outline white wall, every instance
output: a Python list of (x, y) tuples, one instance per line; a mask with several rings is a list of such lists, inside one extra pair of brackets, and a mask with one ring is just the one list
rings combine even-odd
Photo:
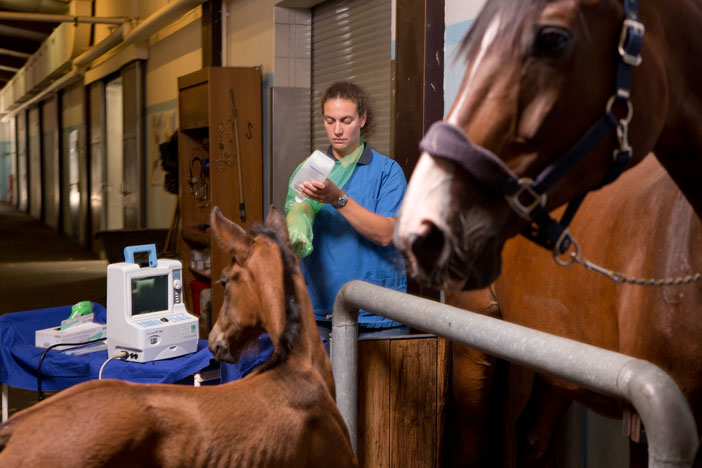
[(145, 88), (145, 165), (144, 169), (146, 184), (146, 226), (150, 228), (170, 228), (178, 199), (177, 195), (167, 192), (164, 187), (164, 173), (160, 164), (160, 154), (158, 145), (168, 140), (178, 127), (178, 93), (177, 78), (200, 69), (202, 64), (200, 25), (200, 15), (198, 9), (158, 34), (153, 36), (149, 42), (149, 58), (146, 63)]
[(460, 44), (486, 0), (445, 0), (445, 10), (444, 59), (445, 63), (444, 76), (444, 116), (448, 113), (455, 98), (461, 83), (467, 65), (458, 54)]

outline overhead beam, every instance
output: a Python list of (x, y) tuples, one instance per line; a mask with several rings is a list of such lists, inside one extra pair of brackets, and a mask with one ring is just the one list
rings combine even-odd
[(14, 68), (19, 69), (26, 63), (26, 59), (14, 56), (9, 55), (5, 55), (0, 52), (0, 65), (7, 67), (11, 67)]
[(13, 50), (4, 48), (0, 48), (0, 55), (10, 56), (15, 57), (26, 59), (27, 59), (32, 56), (31, 55), (30, 53)]
[(30, 40), (14, 37), (0, 33), (0, 44), (5, 45), (5, 46), (11, 44), (13, 49), (18, 52), (32, 54), (38, 50), (41, 45), (41, 41), (36, 41)]
[(104, 17), (80, 16), (53, 14), (29, 13), (20, 13), (16, 12), (2, 11), (0, 14), (0, 20), (17, 21), (27, 21), (44, 22), (59, 23), (64, 22), (120, 25), (129, 19), (125, 17)]

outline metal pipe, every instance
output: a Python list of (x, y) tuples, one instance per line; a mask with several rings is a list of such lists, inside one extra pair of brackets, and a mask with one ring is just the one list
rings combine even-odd
[(102, 17), (80, 16), (57, 14), (35, 13), (29, 13), (2, 11), (0, 14), (0, 20), (19, 21), (54, 22), (54, 23), (63, 22), (80, 23), (103, 24), (111, 24), (118, 25), (123, 23), (129, 19), (122, 17)]
[(83, 75), (76, 68), (56, 80), (49, 85), (30, 99), (8, 112), (2, 116), (2, 121), (6, 121), (18, 113), (32, 105), (44, 99), (48, 95), (58, 91), (81, 79)]
[(84, 67), (94, 60), (122, 42), (127, 31), (131, 27), (129, 23), (125, 23), (113, 31), (105, 38), (78, 56), (74, 58), (72, 62), (75, 67)]
[(450, 306), (358, 281), (352, 281), (342, 287), (335, 301), (332, 322), (332, 365), (336, 385), (337, 403), (350, 431), (354, 450), (356, 446), (357, 337), (355, 328), (349, 332), (357, 321), (357, 309), (362, 309), (475, 348), (492, 355), (571, 382), (605, 395), (629, 401), (639, 414), (646, 428), (650, 468), (691, 467), (699, 442), (696, 425), (688, 403), (672, 378), (657, 366), (649, 362)]
[(152, 14), (129, 31), (124, 38), (124, 43), (134, 43), (146, 41), (152, 35), (192, 9), (202, 4), (206, 0), (176, 0), (167, 4)]
[(120, 27), (116, 29), (104, 39), (73, 60), (74, 65), (80, 67), (86, 66), (91, 62), (118, 45), (123, 42), (128, 44), (145, 41), (159, 30), (171, 23), (178, 17), (195, 7), (203, 3), (206, 0), (177, 0), (167, 4), (149, 16), (140, 23), (135, 26), (128, 22), (123, 23)]

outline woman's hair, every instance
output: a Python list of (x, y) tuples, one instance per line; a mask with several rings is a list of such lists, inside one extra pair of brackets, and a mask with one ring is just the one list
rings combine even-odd
[(365, 124), (361, 129), (361, 135), (364, 137), (370, 137), (373, 133), (375, 127), (374, 112), (373, 106), (369, 94), (363, 88), (353, 83), (344, 81), (332, 84), (324, 93), (321, 101), (322, 115), (324, 112), (324, 106), (327, 101), (331, 99), (347, 99), (353, 101), (356, 105), (359, 116), (365, 115)]

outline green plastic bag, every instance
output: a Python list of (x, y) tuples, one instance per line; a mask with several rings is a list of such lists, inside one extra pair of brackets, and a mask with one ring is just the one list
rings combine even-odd
[[(324, 204), (304, 197), (303, 202), (297, 202), (295, 198), (298, 194), (289, 187), (284, 207), (289, 234), (293, 249), (298, 257), (305, 257), (313, 251), (313, 228), (315, 216)], [(337, 160), (328, 178), (340, 189), (349, 180), (363, 151), (364, 146), (363, 141), (358, 149), (346, 156), (341, 161)], [(304, 160), (295, 170), (289, 179), (292, 180), (304, 163)]]

